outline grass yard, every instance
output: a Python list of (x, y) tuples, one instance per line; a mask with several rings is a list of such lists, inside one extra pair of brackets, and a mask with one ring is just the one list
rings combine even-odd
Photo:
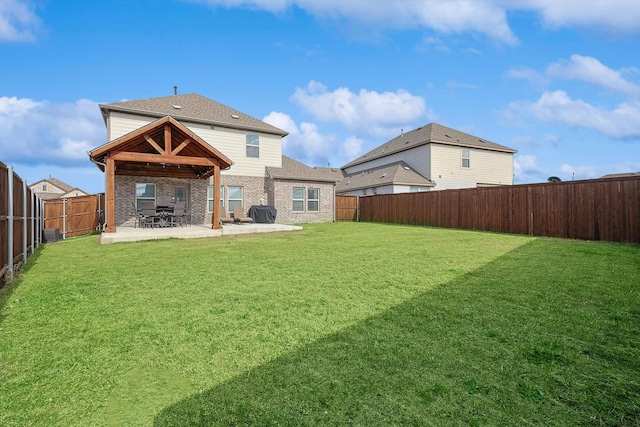
[(358, 223), (306, 225), (302, 232), (224, 237), (209, 239), (151, 241), (100, 246), (92, 235), (43, 246), (14, 283), (0, 294), (0, 426), (274, 425), (567, 426), (640, 426), (640, 246), (550, 239), (431, 228)]

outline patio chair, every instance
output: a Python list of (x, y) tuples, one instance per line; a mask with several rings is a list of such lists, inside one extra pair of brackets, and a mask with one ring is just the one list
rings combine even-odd
[(134, 222), (134, 228), (138, 227), (142, 227), (143, 222), (144, 220), (144, 216), (142, 215), (142, 211), (138, 209), (137, 208), (134, 202), (131, 202), (131, 205), (135, 213)]
[(171, 226), (175, 226), (178, 221), (181, 227), (183, 226), (187, 215), (186, 202), (182, 201), (179, 201), (175, 203), (173, 211), (171, 215)]
[(220, 215), (220, 219), (219, 221), (221, 225), (225, 223), (234, 223), (234, 218), (229, 215), (226, 210), (226, 208), (222, 207), (221, 210)]
[(233, 208), (234, 222), (238, 222), (242, 224), (245, 223), (252, 223), (253, 221), (252, 217), (245, 216), (244, 211), (242, 206), (237, 206)]
[(142, 227), (145, 228), (150, 225), (153, 229), (157, 224), (156, 218), (157, 220), (158, 218), (156, 214), (156, 210), (154, 201), (150, 200), (143, 200), (141, 203)]

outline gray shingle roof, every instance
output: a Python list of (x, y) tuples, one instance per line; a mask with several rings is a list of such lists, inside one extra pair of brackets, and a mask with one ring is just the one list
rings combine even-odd
[(443, 126), (435, 123), (432, 123), (405, 133), (390, 140), (343, 166), (345, 168), (357, 165), (422, 145), (433, 143), (438, 143), (450, 145), (512, 153), (517, 152), (515, 150), (490, 141)]
[(238, 129), (258, 131), (285, 137), (288, 133), (276, 127), (200, 95), (194, 93), (153, 98), (104, 104), (100, 104), (100, 108), (104, 113), (108, 110), (159, 117), (171, 116), (177, 120), (197, 122)]
[(604, 179), (615, 178), (620, 178), (636, 176), (640, 176), (640, 172), (628, 172), (624, 173), (614, 173), (605, 175), (600, 178)]
[(312, 167), (307, 166), (297, 161), (286, 156), (282, 156), (282, 167), (266, 167), (267, 172), (272, 179), (278, 179), (304, 181), (327, 182), (339, 182), (343, 177), (342, 171), (338, 168)]
[(34, 183), (30, 184), (30, 186), (33, 186), (41, 183), (46, 182), (62, 190), (66, 193), (67, 193), (75, 189), (79, 189), (63, 182), (55, 178), (51, 177), (49, 178), (40, 180)]
[(345, 177), (336, 187), (336, 193), (338, 194), (350, 191), (392, 185), (402, 185), (432, 187), (436, 185), (433, 182), (425, 178), (414, 170), (404, 162), (400, 161), (386, 165), (345, 176)]

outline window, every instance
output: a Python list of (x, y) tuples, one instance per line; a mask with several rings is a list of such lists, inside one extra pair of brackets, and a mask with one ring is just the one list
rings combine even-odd
[(410, 187), (410, 192), (424, 192), (429, 191), (429, 189), (425, 187), (411, 186)]
[(293, 211), (295, 212), (299, 212), (304, 211), (304, 187), (293, 187)]
[[(207, 189), (207, 200), (208, 212), (213, 212), (214, 200), (214, 187), (212, 186), (208, 186)], [(220, 198), (219, 205), (221, 208), (224, 207), (224, 186), (220, 186)]]
[(470, 154), (469, 149), (462, 149), (462, 168), (469, 168), (470, 166)]
[(319, 211), (319, 189), (317, 188), (293, 187), (292, 192), (292, 206), (294, 212), (305, 212), (305, 204), (306, 206), (306, 211), (313, 212)]
[(151, 200), (155, 202), (156, 194), (156, 185), (152, 183), (136, 183), (136, 209), (142, 209), (142, 200)]
[(42, 184), (42, 191), (45, 192), (47, 191), (47, 186), (46, 184)]
[(233, 212), (234, 207), (239, 206), (243, 206), (243, 187), (233, 186), (227, 186), (227, 207), (229, 212)]
[(307, 191), (307, 210), (317, 212), (319, 209), (319, 189), (317, 188), (308, 188)]
[(246, 134), (246, 157), (259, 158), (259, 135), (255, 134)]

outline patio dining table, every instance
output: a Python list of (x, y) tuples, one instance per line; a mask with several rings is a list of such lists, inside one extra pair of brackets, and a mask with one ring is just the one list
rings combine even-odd
[(162, 227), (166, 227), (171, 225), (171, 217), (174, 211), (174, 207), (169, 205), (156, 205), (156, 216), (158, 219), (158, 226)]

